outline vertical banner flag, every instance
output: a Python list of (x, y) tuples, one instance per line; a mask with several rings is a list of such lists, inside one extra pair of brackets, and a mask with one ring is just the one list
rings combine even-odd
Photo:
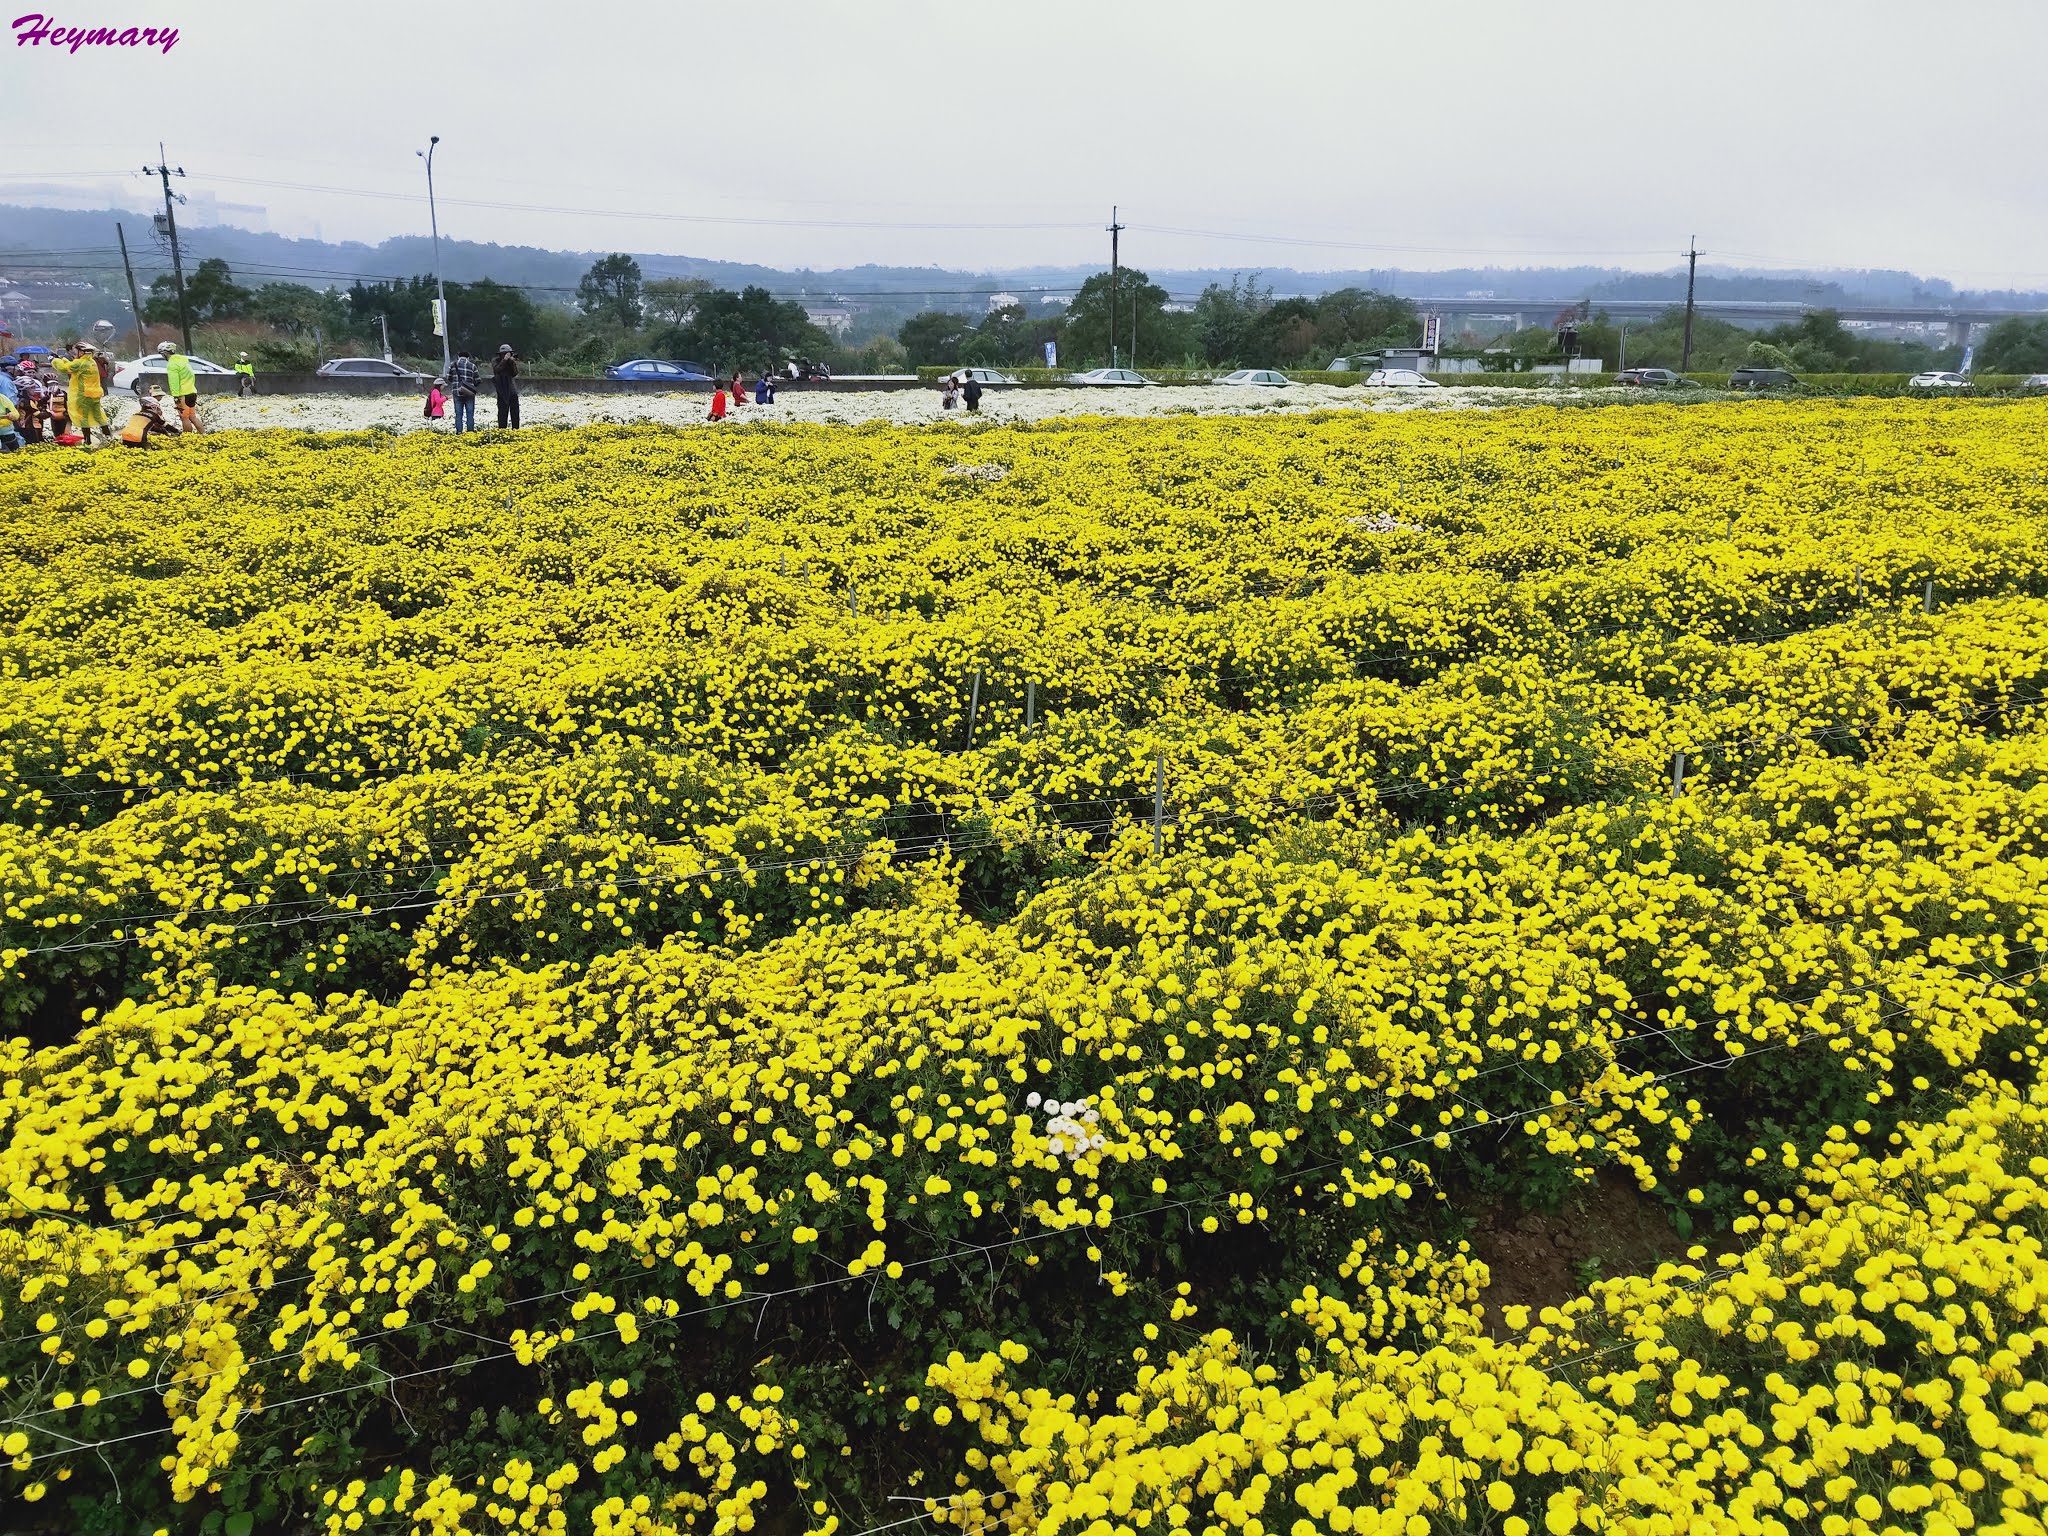
[(1056, 343), (1048, 339), (1044, 344), (1044, 350), (1045, 366), (1049, 368), (1058, 367)]

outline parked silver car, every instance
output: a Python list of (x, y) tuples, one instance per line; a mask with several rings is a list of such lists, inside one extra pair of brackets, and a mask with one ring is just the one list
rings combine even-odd
[(1104, 367), (1069, 375), (1067, 380), (1069, 384), (1081, 386), (1137, 387), (1153, 385), (1153, 381), (1130, 369)]
[(316, 371), (317, 376), (398, 379), (424, 384), (429, 376), (382, 359), (370, 358), (336, 358), (323, 363)]
[(1240, 369), (1214, 380), (1218, 385), (1284, 387), (1292, 383), (1286, 376), (1276, 371), (1267, 369)]
[(1017, 386), (1021, 381), (1015, 377), (997, 370), (979, 367), (960, 367), (945, 377), (957, 384), (964, 384), (971, 380), (985, 386)]

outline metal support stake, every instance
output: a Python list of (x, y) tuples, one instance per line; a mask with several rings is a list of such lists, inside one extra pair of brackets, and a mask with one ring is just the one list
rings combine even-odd
[(1935, 586), (1934, 579), (1931, 575), (1926, 582), (1923, 595), (1923, 613), (1930, 614), (1934, 611), (1934, 598)]
[(983, 677), (982, 669), (978, 667), (974, 673), (970, 701), (970, 708), (967, 726), (967, 746), (971, 749), (978, 715), (979, 698)]
[(850, 584), (848, 593), (849, 611), (850, 615), (857, 617), (858, 613), (857, 596), (857, 589)]
[(1155, 857), (1163, 855), (1163, 835), (1166, 779), (1166, 760), (1163, 752), (1158, 755), (1156, 771), (1153, 813), (1153, 841)]
[(1674, 798), (1682, 793), (1686, 766), (1686, 753), (1682, 748), (1674, 752), (1672, 767), (1672, 791)]
[(785, 549), (780, 555), (780, 573), (782, 577), (786, 578), (788, 574), (787, 554)]

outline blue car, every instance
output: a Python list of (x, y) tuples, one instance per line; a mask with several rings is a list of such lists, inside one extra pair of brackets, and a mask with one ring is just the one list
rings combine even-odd
[(630, 360), (606, 368), (605, 377), (614, 379), (673, 383), (696, 382), (710, 382), (710, 375), (690, 363), (641, 358)]

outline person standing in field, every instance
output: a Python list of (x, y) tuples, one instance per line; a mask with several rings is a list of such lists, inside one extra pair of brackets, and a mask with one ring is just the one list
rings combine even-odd
[(444, 380), (437, 378), (431, 382), (424, 406), (423, 417), (430, 426), (436, 425), (444, 419), (445, 411)]
[(508, 343), (499, 345), (492, 367), (496, 395), (497, 425), (500, 429), (510, 428), (515, 429), (520, 426), (520, 399), (518, 386), (519, 366), (512, 346)]
[(234, 370), (237, 376), (237, 389), (239, 397), (247, 397), (253, 394), (254, 384), (254, 371), (248, 353), (245, 351), (240, 353)]
[(168, 341), (159, 345), (159, 351), (167, 360), (166, 392), (176, 404), (182, 430), (196, 434), (202, 431), (199, 421), (196, 377), (189, 358)]
[(71, 358), (55, 357), (51, 363), (67, 380), (68, 425), (79, 435), (82, 445), (90, 447), (92, 432), (96, 426), (106, 441), (111, 443), (114, 437), (105, 412), (103, 381), (95, 354), (97, 349), (89, 342), (80, 341), (73, 344)]
[(477, 366), (466, 350), (459, 350), (448, 372), (449, 391), (454, 401), (454, 417), (453, 430), (457, 433), (476, 430), (475, 404), (479, 378)]
[(754, 396), (755, 404), (760, 405), (772, 404), (775, 400), (775, 387), (772, 375), (768, 370), (764, 369), (758, 378)]
[(714, 390), (707, 419), (711, 421), (723, 421), (727, 415), (727, 393), (725, 384), (718, 384)]
[(970, 413), (978, 413), (980, 401), (983, 393), (982, 386), (976, 377), (970, 372), (966, 376), (962, 389), (966, 410)]

